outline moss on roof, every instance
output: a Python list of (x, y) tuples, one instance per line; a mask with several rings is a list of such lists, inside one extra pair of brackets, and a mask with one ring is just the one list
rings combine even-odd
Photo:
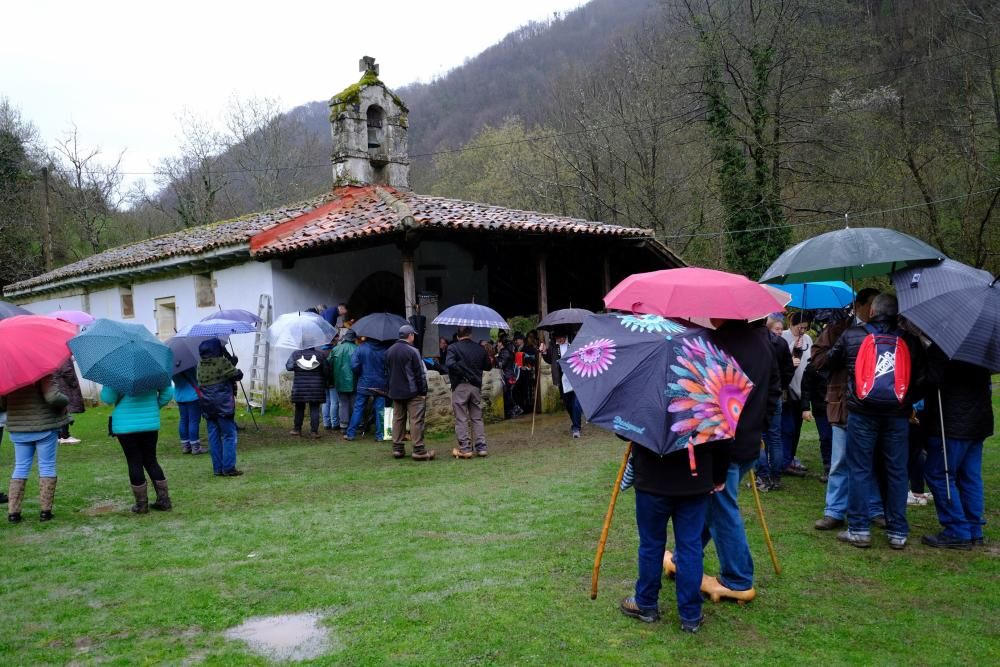
[(381, 86), (386, 92), (401, 109), (405, 113), (408, 109), (401, 99), (384, 84), (372, 70), (365, 72), (359, 81), (349, 86), (331, 98), (329, 104), (331, 110), (330, 119), (334, 120), (341, 112), (345, 111), (351, 106), (360, 103), (361, 91), (370, 86)]

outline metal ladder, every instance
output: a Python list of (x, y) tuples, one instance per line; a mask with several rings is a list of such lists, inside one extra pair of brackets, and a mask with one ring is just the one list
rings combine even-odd
[(273, 310), (271, 296), (267, 294), (261, 294), (259, 298), (258, 310), (257, 314), (260, 320), (255, 334), (249, 393), (251, 408), (260, 410), (261, 416), (265, 413), (268, 395), (269, 356), (268, 327), (272, 324), (273, 316)]

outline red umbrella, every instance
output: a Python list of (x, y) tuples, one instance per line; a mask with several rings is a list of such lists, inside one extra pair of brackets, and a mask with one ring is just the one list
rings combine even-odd
[(741, 275), (701, 268), (687, 267), (631, 275), (618, 284), (603, 300), (608, 308), (629, 312), (692, 320), (708, 318), (746, 320), (754, 320), (784, 309), (784, 304), (763, 286)]
[(43, 316), (26, 315), (0, 320), (0, 395), (5, 395), (17, 389), (28, 386), (54, 372), (71, 356), (66, 342), (77, 334), (78, 327), (74, 324)]

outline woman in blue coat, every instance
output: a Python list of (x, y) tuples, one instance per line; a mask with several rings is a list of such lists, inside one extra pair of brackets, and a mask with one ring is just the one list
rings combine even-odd
[(102, 387), (101, 401), (115, 406), (112, 413), (110, 429), (118, 439), (127, 460), (131, 485), (136, 502), (130, 510), (141, 515), (149, 512), (146, 472), (153, 483), (157, 498), (152, 505), (153, 509), (166, 511), (172, 508), (165, 476), (156, 456), (156, 448), (160, 426), (160, 410), (173, 399), (174, 392), (173, 387), (169, 385), (162, 389), (132, 396), (121, 394), (110, 387)]

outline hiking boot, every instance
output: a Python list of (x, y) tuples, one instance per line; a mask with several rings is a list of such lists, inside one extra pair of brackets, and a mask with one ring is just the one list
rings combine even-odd
[(156, 481), (155, 479), (153, 483), (157, 498), (155, 502), (151, 504), (152, 509), (160, 511), (168, 511), (172, 509), (172, 503), (169, 496), (167, 479)]
[(395, 442), (392, 447), (392, 452), (393, 458), (397, 459), (401, 459), (406, 457), (405, 446), (401, 444), (396, 446)]
[(964, 540), (948, 536), (943, 533), (939, 533), (935, 535), (926, 535), (922, 537), (921, 542), (925, 545), (934, 548), (965, 550), (971, 550), (974, 544), (973, 540)]
[(704, 615), (695, 621), (686, 621), (682, 619), (681, 622), (680, 629), (684, 632), (695, 634), (699, 631), (704, 623)]
[(883, 529), (887, 529), (887, 523), (886, 518), (882, 515), (875, 517), (871, 519), (871, 524), (879, 528)]
[(301, 437), (302, 434), (301, 431), (295, 430), (291, 430), (289, 433), (290, 436), (295, 437)]
[(660, 618), (660, 613), (657, 607), (647, 608), (642, 608), (637, 605), (634, 597), (627, 597), (621, 601), (619, 608), (624, 615), (637, 619), (646, 623), (652, 623), (657, 622)]
[(415, 461), (428, 461), (433, 460), (436, 456), (436, 450), (428, 450), (421, 448), (420, 450), (416, 450), (412, 453), (411, 458)]
[(827, 531), (844, 526), (844, 519), (838, 519), (824, 515), (821, 519), (815, 522), (814, 527), (817, 530)]
[(849, 544), (858, 548), (869, 548), (871, 545), (871, 540), (870, 535), (855, 533), (849, 530), (841, 531), (837, 536), (838, 540)]
[(148, 489), (146, 482), (140, 485), (130, 485), (135, 499), (135, 503), (131, 508), (131, 513), (144, 514), (148, 513), (149, 508), (147, 488)]
[(52, 510), (57, 483), (57, 477), (41, 477), (39, 481), (40, 517), (40, 521), (48, 521), (54, 518)]
[(469, 459), (473, 458), (474, 453), (470, 450), (462, 450), (458, 448), (452, 448), (452, 456), (456, 459)]
[(322, 438), (323, 436), (318, 432), (312, 432), (307, 436), (311, 439), (317, 440)]
[(892, 549), (897, 550), (902, 550), (906, 547), (907, 541), (907, 537), (901, 537), (895, 536), (889, 538), (889, 544)]
[(806, 477), (808, 472), (803, 468), (797, 468), (792, 465), (788, 465), (782, 472), (783, 475), (788, 475), (796, 477)]
[(222, 472), (220, 476), (229, 477), (234, 477), (241, 476), (245, 473), (237, 468), (232, 468), (232, 469)]
[(11, 479), (9, 483), (8, 494), (8, 521), (12, 523), (17, 523), (21, 521), (21, 509), (25, 488), (26, 480), (20, 479)]

